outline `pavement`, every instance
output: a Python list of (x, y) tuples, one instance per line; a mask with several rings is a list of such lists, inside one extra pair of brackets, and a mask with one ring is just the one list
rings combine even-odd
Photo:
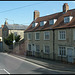
[(65, 63), (60, 61), (56, 61), (45, 59), (35, 57), (31, 56), (19, 55), (14, 54), (10, 53), (8, 54), (22, 59), (36, 64), (43, 66), (50, 69), (64, 71), (68, 71), (75, 72), (75, 64)]

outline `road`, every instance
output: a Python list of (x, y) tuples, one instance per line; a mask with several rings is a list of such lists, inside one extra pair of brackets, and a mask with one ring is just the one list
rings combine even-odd
[(74, 73), (75, 74), (74, 72), (66, 71), (62, 71), (50, 69), (44, 67), (30, 62), (24, 60), (13, 56), (6, 53), (0, 53), (0, 74), (70, 74)]

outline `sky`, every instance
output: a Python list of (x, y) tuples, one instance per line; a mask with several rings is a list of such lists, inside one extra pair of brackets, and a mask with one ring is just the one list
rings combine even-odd
[(62, 7), (64, 3), (68, 3), (69, 7), (69, 10), (74, 9), (75, 9), (75, 1), (0, 1), (0, 28), (2, 24), (4, 24), (6, 17), (8, 20), (7, 19), (8, 24), (17, 24), (30, 25), (30, 24), (33, 20), (33, 13), (36, 9), (37, 10), (40, 12), (40, 17), (53, 14), (55, 13), (62, 12), (63, 11)]

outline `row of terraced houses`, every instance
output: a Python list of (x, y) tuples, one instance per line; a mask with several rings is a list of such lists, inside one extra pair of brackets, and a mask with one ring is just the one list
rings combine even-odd
[(34, 10), (34, 19), (33, 21), (24, 32), (25, 48), (25, 49), (27, 53), (27, 55), (30, 55), (42, 58), (53, 59), (59, 60), (63, 59), (63, 61), (66, 61), (74, 63), (75, 61), (75, 9), (73, 9), (69, 10), (69, 7), (67, 3), (66, 2), (63, 6), (63, 8), (62, 12), (60, 12), (53, 14), (41, 17), (40, 16), (40, 12), (36, 10), (35, 12)]

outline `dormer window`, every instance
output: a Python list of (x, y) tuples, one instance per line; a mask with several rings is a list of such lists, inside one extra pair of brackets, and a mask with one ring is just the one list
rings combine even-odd
[(69, 23), (72, 19), (74, 17), (70, 16), (66, 16), (68, 17), (64, 17), (64, 23)]
[(49, 22), (50, 25), (54, 25), (57, 20), (58, 19), (51, 19)]
[(41, 21), (40, 24), (40, 26), (42, 26), (46, 24), (46, 21)]
[(38, 23), (33, 23), (32, 26), (33, 27), (37, 26)]

